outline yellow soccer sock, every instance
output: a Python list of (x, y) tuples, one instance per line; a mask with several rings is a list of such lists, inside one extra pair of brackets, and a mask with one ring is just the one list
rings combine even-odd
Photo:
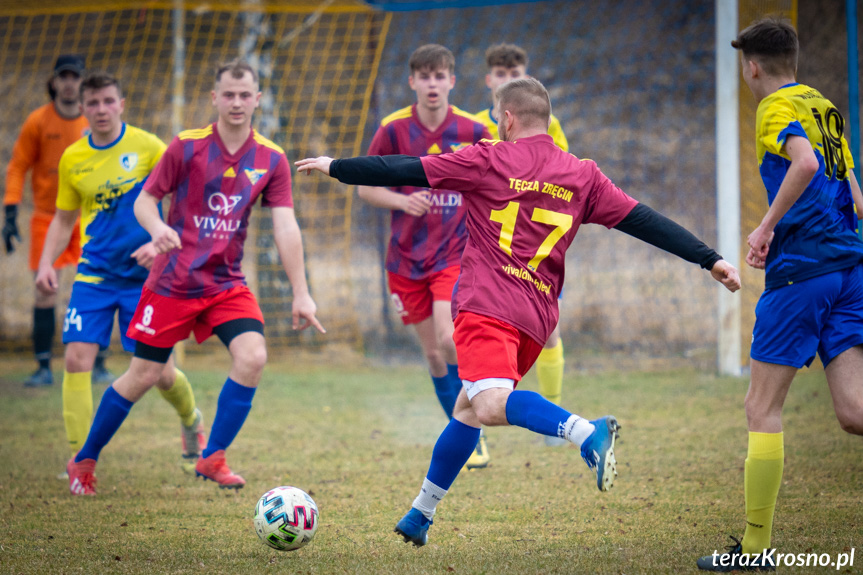
[(773, 518), (784, 467), (784, 452), (783, 433), (771, 433), (749, 432), (748, 456), (745, 463), (745, 504), (747, 525), (742, 543), (742, 549), (744, 553), (756, 554), (770, 548)]
[(536, 364), (537, 375), (539, 391), (542, 396), (549, 401), (560, 406), (561, 401), (564, 361), (562, 342), (559, 339), (557, 344), (554, 348), (543, 349), (539, 355)]
[(93, 414), (92, 381), (91, 372), (70, 373), (64, 370), (62, 389), (63, 415), (68, 443), (73, 454), (78, 452), (82, 448), (90, 430)]
[(180, 370), (175, 368), (175, 377), (173, 386), (168, 390), (159, 389), (160, 395), (174, 407), (181, 419), (183, 425), (188, 427), (194, 423), (196, 405), (193, 391), (186, 375)]

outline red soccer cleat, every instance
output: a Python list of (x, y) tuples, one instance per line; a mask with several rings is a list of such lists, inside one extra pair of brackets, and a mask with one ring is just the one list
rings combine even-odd
[(236, 489), (242, 488), (245, 484), (245, 480), (240, 476), (233, 473), (228, 466), (226, 462), (224, 450), (220, 450), (213, 453), (207, 458), (200, 458), (197, 462), (195, 469), (196, 475), (205, 479), (217, 482), (221, 488)]
[(75, 455), (67, 462), (67, 471), (70, 484), (70, 492), (74, 495), (96, 495), (95, 484), (96, 486), (96, 479), (94, 473), (96, 461), (92, 459), (85, 459), (80, 462), (75, 463)]

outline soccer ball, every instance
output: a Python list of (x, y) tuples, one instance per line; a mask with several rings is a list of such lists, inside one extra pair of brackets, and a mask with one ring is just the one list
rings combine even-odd
[(289, 486), (279, 486), (265, 493), (256, 504), (254, 520), (255, 531), (263, 542), (274, 549), (282, 551), (289, 551), (299, 549), (311, 541), (317, 531), (319, 514), (317, 506), (313, 499), (301, 489)]

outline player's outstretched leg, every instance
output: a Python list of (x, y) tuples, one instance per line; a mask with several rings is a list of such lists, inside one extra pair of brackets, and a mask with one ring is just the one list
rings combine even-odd
[(544, 435), (564, 438), (581, 448), (582, 455), (590, 468), (596, 470), (598, 488), (603, 492), (611, 488), (617, 473), (613, 448), (620, 426), (612, 415), (592, 421), (588, 421), (546, 400), (536, 392), (516, 390), (509, 394), (506, 404), (506, 419), (509, 424), (519, 426)]
[(614, 446), (615, 440), (619, 435), (620, 426), (614, 416), (605, 416), (590, 422), (595, 428), (594, 432), (585, 440), (581, 447), (581, 454), (590, 469), (596, 469), (597, 485), (600, 491), (607, 491), (613, 486), (614, 480), (618, 473), (616, 469), (616, 461), (614, 453)]
[(465, 424), (453, 418), (440, 436), (435, 445), (429, 469), (419, 494), (414, 501), (410, 510), (397, 524), (394, 531), (402, 536), (406, 542), (411, 542), (417, 546), (426, 545), (428, 538), (428, 531), (438, 504), (444, 497), (473, 450), (479, 436), (479, 429)]

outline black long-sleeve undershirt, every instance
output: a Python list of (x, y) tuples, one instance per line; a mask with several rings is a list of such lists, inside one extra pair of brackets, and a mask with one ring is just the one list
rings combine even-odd
[(390, 187), (401, 186), (430, 187), (421, 162), (420, 158), (406, 155), (390, 155), (386, 156), (368, 156), (333, 160), (330, 166), (330, 176), (346, 184)]
[(646, 205), (638, 203), (621, 222), (617, 224), (614, 228), (690, 262), (698, 264), (706, 270), (710, 270), (722, 257), (685, 228)]
[[(614, 228), (690, 262), (698, 264), (709, 271), (722, 257), (683, 227), (644, 204), (639, 203)], [(371, 156), (334, 160), (330, 166), (330, 175), (345, 184), (392, 187), (405, 185), (420, 187), (431, 187), (423, 168), (420, 158), (406, 155), (390, 155), (388, 156)]]

